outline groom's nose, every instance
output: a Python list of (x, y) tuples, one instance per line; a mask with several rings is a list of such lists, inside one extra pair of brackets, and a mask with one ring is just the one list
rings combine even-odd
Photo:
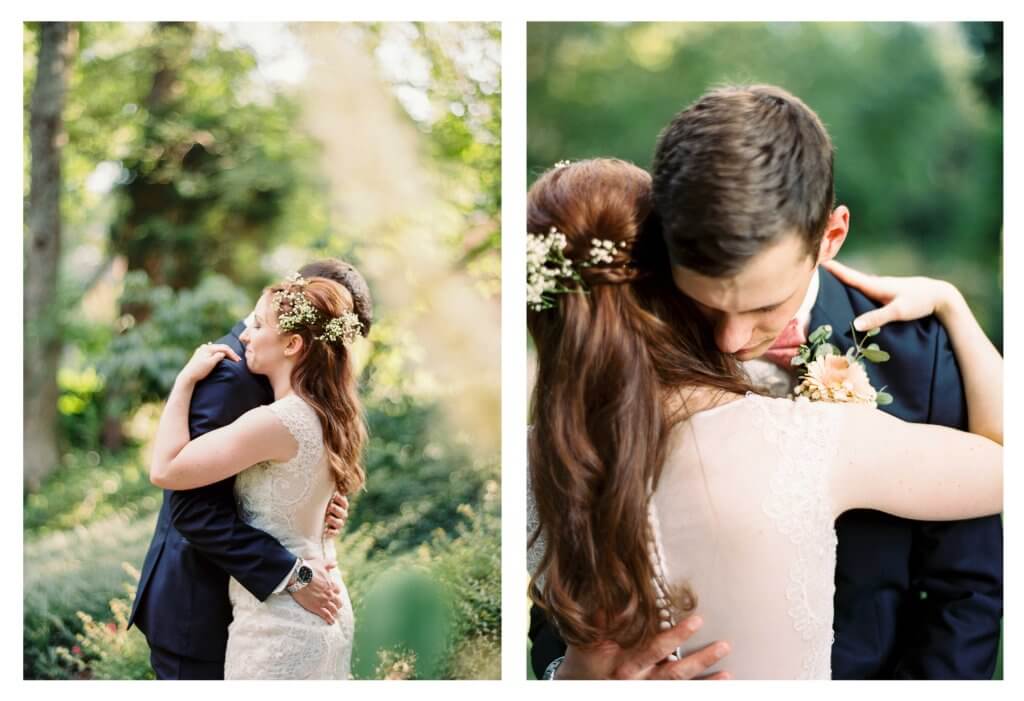
[(715, 332), (715, 341), (719, 350), (725, 353), (735, 353), (746, 347), (750, 340), (753, 329), (752, 324), (735, 315), (723, 315), (716, 323)]

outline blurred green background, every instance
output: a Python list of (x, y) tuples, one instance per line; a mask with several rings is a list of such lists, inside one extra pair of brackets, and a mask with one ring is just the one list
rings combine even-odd
[[(843, 261), (865, 271), (889, 275), (925, 275), (953, 281), (964, 293), (987, 333), (1001, 351), (1003, 335), (1002, 262), (1002, 100), (1002, 23), (730, 23), (529, 23), (527, 32), (528, 176), (530, 183), (558, 161), (613, 155), (649, 169), (657, 136), (673, 117), (712, 86), (723, 84), (772, 83), (793, 92), (819, 114), (834, 141), (837, 202), (851, 209), (851, 231), (840, 256)], [(1002, 645), (994, 678), (1002, 679)]]
[(649, 168), (657, 135), (674, 115), (717, 84), (762, 82), (780, 85), (801, 98), (821, 116), (835, 143), (837, 200), (851, 209), (851, 232), (840, 257), (844, 262), (876, 273), (925, 275), (950, 280), (962, 290), (991, 339), (1002, 349), (1002, 25), (998, 23), (732, 23), (529, 23), (527, 36), (528, 170), (530, 181), (559, 160), (613, 155)]
[[(376, 322), (369, 339), (355, 347), (370, 435), (366, 456), (367, 490), (353, 498), (351, 517), (338, 542), (339, 566), (353, 599), (357, 624), (353, 669), (356, 678), (496, 678), (500, 676), (499, 380), (500, 38), (498, 24), (304, 24), (83, 23), (58, 36), (66, 53), (67, 91), (59, 105), (65, 131), (51, 145), (62, 172), (34, 173), (32, 131), (44, 117), (34, 95), (54, 95), (54, 74), (36, 72), (43, 32), (37, 23), (24, 25), (26, 307), (25, 311), (24, 672), (26, 678), (146, 678), (151, 676), (144, 637), (126, 626), (127, 612), (162, 497), (147, 478), (148, 445), (173, 378), (197, 344), (224, 334), (253, 307), (262, 287), (318, 257), (338, 256), (359, 266), (373, 290)], [(39, 229), (35, 215), (45, 210), (45, 192), (58, 193), (59, 221)]]

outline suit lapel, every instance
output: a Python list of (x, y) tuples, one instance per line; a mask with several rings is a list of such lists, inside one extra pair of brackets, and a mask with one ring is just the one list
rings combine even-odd
[(819, 267), (819, 293), (811, 312), (809, 333), (826, 324), (831, 325), (833, 333), (830, 342), (838, 348), (841, 353), (854, 345), (852, 334), (851, 323), (855, 315), (845, 288), (836, 277), (823, 267)]

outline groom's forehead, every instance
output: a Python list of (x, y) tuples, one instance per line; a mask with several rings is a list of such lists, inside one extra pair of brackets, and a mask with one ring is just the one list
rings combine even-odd
[(720, 311), (735, 313), (752, 311), (777, 304), (788, 298), (793, 284), (793, 275), (769, 270), (759, 274), (745, 276), (741, 274), (732, 277), (718, 278), (707, 277), (688, 269), (675, 266), (672, 271), (678, 290), (703, 306)]
[(754, 257), (734, 275), (719, 277), (706, 276), (696, 271), (680, 266), (672, 266), (672, 273), (677, 289), (707, 308), (733, 313), (748, 312), (779, 304), (792, 296), (793, 290), (801, 281), (802, 275), (813, 267), (802, 247), (793, 245), (794, 241), (788, 240), (769, 247)]

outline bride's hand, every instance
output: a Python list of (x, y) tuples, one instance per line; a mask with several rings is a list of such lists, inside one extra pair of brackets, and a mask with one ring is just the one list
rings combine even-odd
[(710, 644), (675, 661), (665, 661), (666, 657), (682, 645), (702, 624), (700, 617), (692, 616), (656, 636), (647, 647), (626, 650), (610, 640), (587, 648), (568, 646), (563, 662), (556, 671), (554, 680), (603, 679), (631, 680), (640, 679), (675, 680), (697, 679), (710, 680), (725, 680), (731, 678), (727, 671), (707, 673), (709, 669), (727, 655), (730, 649), (728, 643), (721, 641)]
[(179, 379), (188, 383), (195, 384), (209, 375), (212, 370), (223, 358), (227, 357), (236, 362), (241, 359), (232, 348), (225, 344), (217, 344), (207, 343), (198, 347), (179, 374)]
[(859, 290), (873, 300), (882, 303), (884, 306), (861, 315), (854, 320), (854, 328), (859, 332), (881, 327), (890, 322), (914, 320), (935, 314), (941, 318), (944, 312), (961, 294), (951, 283), (925, 277), (893, 277), (868, 275), (831, 259), (822, 265), (843, 282)]

